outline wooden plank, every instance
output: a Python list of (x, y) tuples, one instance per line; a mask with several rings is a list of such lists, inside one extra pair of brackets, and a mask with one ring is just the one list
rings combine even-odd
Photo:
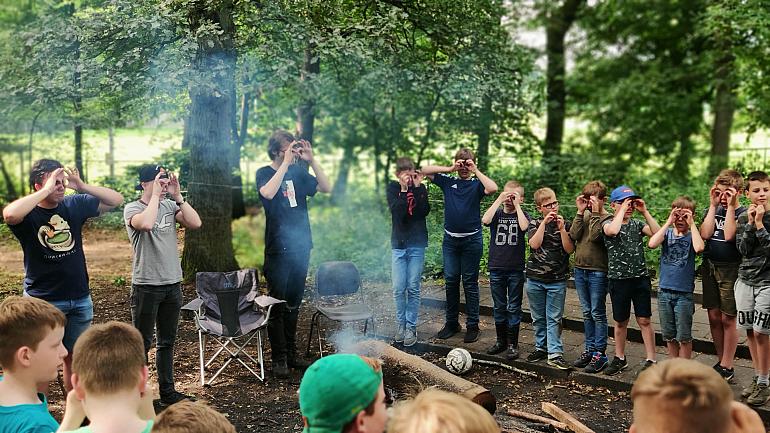
[(553, 404), (548, 402), (542, 402), (542, 410), (553, 417), (567, 425), (569, 429), (577, 433), (595, 433), (594, 431), (586, 426), (572, 415)]
[(569, 430), (569, 427), (565, 423), (557, 421), (527, 412), (512, 409), (508, 409), (508, 414), (515, 417), (520, 418), (551, 425), (556, 428), (565, 431)]

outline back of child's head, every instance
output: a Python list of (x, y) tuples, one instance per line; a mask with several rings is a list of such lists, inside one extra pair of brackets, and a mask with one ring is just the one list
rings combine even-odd
[(500, 428), (492, 416), (481, 406), (459, 395), (433, 388), (429, 388), (419, 393), (414, 399), (406, 401), (397, 405), (389, 422), (387, 432), (392, 433), (500, 433)]
[(456, 152), (454, 159), (455, 161), (460, 160), (466, 160), (468, 159), (475, 160), (474, 154), (473, 151), (467, 148), (462, 148)]
[(696, 203), (693, 199), (688, 196), (679, 196), (672, 202), (671, 207), (672, 208), (688, 209), (694, 213), (696, 208)]
[(78, 375), (78, 384), (88, 393), (96, 395), (107, 395), (129, 390), (139, 385), (145, 363), (145, 357), (144, 346), (141, 334), (136, 328), (126, 323), (114, 321), (92, 326), (83, 333), (78, 339), (73, 350), (72, 372)]
[(681, 358), (674, 358), (660, 363), (640, 373), (632, 388), (631, 395), (634, 406), (634, 432), (639, 433), (722, 433), (727, 431), (730, 422), (733, 394), (728, 384), (715, 370), (699, 362)]
[(753, 171), (747, 175), (745, 184), (745, 188), (748, 189), (751, 182), (760, 182), (762, 183), (770, 181), (770, 179), (767, 174), (763, 171)]
[(41, 341), (52, 331), (58, 327), (64, 327), (66, 323), (66, 317), (61, 311), (51, 304), (41, 299), (30, 297), (9, 296), (0, 303), (0, 365), (5, 370), (12, 371), (16, 352), (21, 348), (26, 346), (35, 351)]
[(234, 427), (224, 415), (205, 404), (199, 402), (183, 401), (170, 406), (158, 415), (155, 419), (152, 429), (152, 433), (235, 433), (236, 431)]
[(598, 180), (594, 180), (585, 184), (582, 190), (582, 195), (596, 196), (599, 200), (604, 199), (607, 195), (607, 189), (606, 185), (602, 182)]
[(398, 173), (406, 171), (411, 171), (415, 169), (415, 166), (411, 158), (407, 157), (399, 157), (396, 161), (396, 172)]
[(735, 188), (737, 191), (741, 191), (744, 185), (743, 184), (744, 180), (742, 175), (737, 171), (733, 169), (722, 169), (715, 179), (715, 185), (723, 185), (729, 187)]
[(556, 197), (555, 193), (552, 189), (547, 187), (542, 187), (544, 188), (540, 188), (534, 192), (534, 200), (536, 205), (539, 206), (547, 199), (552, 197)]
[(507, 182), (506, 182), (504, 186), (504, 190), (509, 190), (507, 191), (513, 190), (519, 188), (523, 189), (523, 187), (520, 182), (519, 182), (515, 180), (511, 180)]

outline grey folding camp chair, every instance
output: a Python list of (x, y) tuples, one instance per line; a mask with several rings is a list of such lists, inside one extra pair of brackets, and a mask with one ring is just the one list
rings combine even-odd
[(313, 304), (316, 310), (312, 317), (306, 352), (309, 355), (313, 331), (317, 327), (318, 340), (320, 356), (323, 356), (323, 348), (320, 321), (321, 315), (333, 321), (344, 322), (351, 322), (364, 321), (364, 335), (366, 335), (370, 320), (374, 329), (375, 323), (372, 311), (364, 301), (361, 291), (361, 281), (358, 269), (352, 262), (344, 261), (323, 262), (317, 270), (313, 296)]
[[(201, 385), (210, 385), (235, 359), (262, 382), (265, 376), (262, 342), (262, 334), (268, 322), (273, 305), (284, 302), (268, 296), (258, 296), (258, 277), (255, 269), (246, 269), (232, 272), (200, 272), (196, 274), (196, 291), (199, 297), (181, 308), (192, 312), (198, 330)], [(205, 370), (224, 352), (226, 360), (207, 382), (205, 376)], [(209, 358), (205, 358), (207, 336), (218, 343), (216, 352)], [(256, 338), (257, 359), (247, 352), (246, 347)]]

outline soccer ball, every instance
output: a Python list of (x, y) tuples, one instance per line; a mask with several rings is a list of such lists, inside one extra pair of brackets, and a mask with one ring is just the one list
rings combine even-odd
[(466, 349), (460, 348), (453, 348), (448, 354), (446, 358), (446, 367), (449, 372), (460, 375), (468, 372), (472, 366), (472, 358), (470, 354)]

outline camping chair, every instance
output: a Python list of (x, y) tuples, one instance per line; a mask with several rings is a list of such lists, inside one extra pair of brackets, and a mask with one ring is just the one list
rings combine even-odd
[[(265, 375), (262, 342), (262, 334), (268, 322), (273, 304), (285, 302), (268, 296), (258, 296), (258, 277), (255, 269), (246, 269), (232, 272), (197, 272), (196, 277), (196, 291), (199, 296), (181, 309), (193, 312), (199, 338), (199, 350), (201, 385), (210, 385), (231, 362), (236, 360), (263, 382)], [(205, 371), (225, 351), (226, 360), (211, 378), (206, 382)], [(206, 361), (205, 354), (207, 336), (218, 343), (216, 352)], [(246, 351), (246, 347), (256, 337), (257, 360)], [(254, 369), (258, 364), (259, 372)]]
[(313, 296), (313, 304), (316, 310), (312, 317), (306, 352), (309, 355), (313, 331), (317, 327), (319, 350), (320, 356), (323, 357), (323, 348), (320, 323), (320, 317), (323, 316), (331, 320), (341, 322), (349, 322), (364, 321), (364, 335), (367, 334), (368, 325), (370, 320), (375, 325), (374, 318), (371, 310), (365, 303), (360, 289), (361, 281), (359, 273), (356, 267), (352, 262), (340, 261), (322, 263), (317, 270)]

